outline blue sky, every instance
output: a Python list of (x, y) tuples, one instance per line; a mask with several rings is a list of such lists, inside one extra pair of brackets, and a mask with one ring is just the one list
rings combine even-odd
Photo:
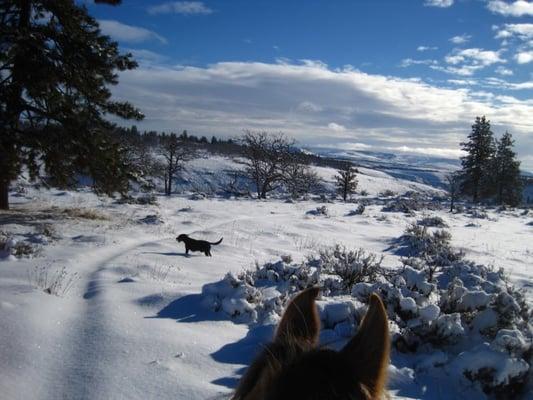
[(237, 136), (244, 129), (284, 131), (303, 144), (338, 146), (363, 150), (396, 151), (457, 157), (458, 142), (464, 139), (475, 116), (485, 114), (493, 123), (495, 133), (500, 134), (507, 129), (514, 135), (524, 167), (533, 171), (533, 1), (517, 0), (353, 0), (261, 1), (239, 0), (195, 1), (125, 1), (118, 8), (88, 3), (91, 13), (100, 21), (103, 31), (117, 40), (124, 51), (131, 51), (140, 63), (140, 69), (123, 74), (114, 94), (133, 102), (145, 112), (147, 119), (138, 126), (147, 129), (188, 131), (201, 135)]

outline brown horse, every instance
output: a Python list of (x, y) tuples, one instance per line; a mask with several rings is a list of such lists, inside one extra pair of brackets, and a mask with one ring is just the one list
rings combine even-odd
[(319, 288), (310, 288), (299, 293), (288, 305), (278, 326), (273, 342), (268, 345), (251, 365), (241, 380), (232, 398), (236, 400), (375, 400), (385, 397), (386, 372), (389, 361), (389, 336), (387, 316), (382, 301), (375, 293), (371, 296), (368, 310), (356, 334), (340, 352), (318, 347), (320, 322), (315, 302)]

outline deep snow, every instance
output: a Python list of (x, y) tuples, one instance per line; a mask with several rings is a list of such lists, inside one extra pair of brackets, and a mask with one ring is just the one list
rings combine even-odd
[[(238, 324), (204, 306), (201, 294), (203, 285), (218, 281), (229, 271), (238, 272), (286, 255), (299, 262), (320, 246), (338, 243), (384, 255), (384, 266), (398, 266), (400, 256), (391, 250), (391, 243), (401, 235), (407, 225), (425, 216), (441, 216), (450, 228), (454, 246), (463, 249), (469, 259), (505, 268), (514, 283), (526, 289), (529, 300), (533, 300), (531, 277), (533, 256), (531, 217), (514, 210), (502, 212), (487, 210), (487, 218), (475, 218), (466, 214), (450, 214), (444, 211), (422, 211), (413, 216), (394, 212), (382, 212), (380, 204), (367, 206), (363, 215), (347, 215), (358, 203), (323, 203), (311, 200), (289, 203), (279, 200), (224, 199), (219, 197), (194, 200), (187, 194), (158, 198), (158, 205), (119, 204), (110, 199), (97, 197), (86, 191), (65, 191), (38, 189), (29, 186), (21, 193), (12, 193), (13, 211), (0, 213), (0, 229), (16, 240), (33, 243), (41, 251), (31, 258), (7, 256), (0, 259), (0, 391), (4, 399), (147, 399), (201, 399), (225, 397), (260, 346), (271, 334), (271, 329)], [(393, 398), (455, 399), (467, 395), (472, 399), (485, 397), (481, 392), (455, 385), (453, 374), (445, 376), (426, 374), (423, 380), (416, 379), (412, 360), (400, 355), (390, 370), (390, 387)], [(395, 178), (384, 172), (361, 167), (358, 188), (374, 196), (388, 189), (400, 194), (409, 190), (440, 193), (427, 185)], [(211, 156), (208, 160), (195, 160), (183, 179), (197, 188), (224, 179), (214, 172), (235, 166), (227, 160)], [(74, 286), (63, 296), (48, 295), (35, 285), (35, 268), (46, 268), (52, 276), (64, 266), (69, 274), (78, 273)], [(211, 241), (224, 237), (222, 244), (213, 247), (211, 259), (198, 252), (185, 258), (183, 246), (174, 240), (180, 232)], [(441, 362), (447, 355), (436, 353), (424, 357), (428, 366)], [(323, 205), (327, 207), (327, 215), (311, 215), (307, 212)], [(86, 219), (77, 209), (95, 211), (99, 219)], [(330, 180), (334, 170), (319, 168), (318, 173)], [(52, 228), (53, 235), (43, 233), (43, 223)]]

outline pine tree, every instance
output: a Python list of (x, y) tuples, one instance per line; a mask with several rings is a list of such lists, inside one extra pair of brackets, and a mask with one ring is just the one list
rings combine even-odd
[[(0, 138), (0, 210), (9, 208), (8, 193), (10, 182), (18, 177), (24, 166), (29, 171), (31, 178), (37, 178), (44, 169), (52, 180), (61, 183), (72, 182), (77, 173), (98, 175), (96, 182), (107, 181), (111, 178), (121, 179), (125, 175), (119, 170), (125, 166), (120, 159), (108, 165), (98, 161), (121, 156), (122, 150), (109, 134), (112, 126), (104, 120), (103, 114), (112, 114), (125, 118), (142, 119), (143, 115), (129, 103), (112, 101), (109, 87), (118, 83), (117, 72), (132, 69), (137, 65), (130, 54), (120, 54), (117, 43), (101, 33), (97, 21), (89, 15), (86, 7), (73, 0), (1, 0), (0, 6), (0, 124), (2, 131)], [(118, 0), (99, 0), (98, 3), (119, 4)], [(106, 192), (116, 190), (106, 184), (103, 188)]]
[(477, 117), (475, 122), (472, 126), (472, 130), (468, 137), (468, 141), (461, 143), (463, 150), (468, 154), (461, 158), (462, 168), (461, 194), (471, 195), (473, 202), (477, 203), (481, 198), (489, 196), (493, 193), (493, 188), (490, 177), (490, 167), (493, 156), (495, 152), (495, 145), (493, 135), (489, 121), (484, 117)]
[(355, 192), (358, 183), (356, 175), (359, 171), (357, 169), (352, 167), (350, 164), (346, 164), (344, 168), (339, 170), (337, 175), (335, 177), (337, 190), (341, 195), (345, 203), (348, 197), (351, 193)]
[(494, 184), (496, 189), (497, 200), (499, 204), (507, 204), (513, 206), (518, 205), (522, 199), (522, 182), (520, 176), (520, 163), (516, 158), (516, 154), (513, 150), (514, 141), (511, 134), (506, 132), (497, 143), (497, 147), (494, 159), (492, 171)]

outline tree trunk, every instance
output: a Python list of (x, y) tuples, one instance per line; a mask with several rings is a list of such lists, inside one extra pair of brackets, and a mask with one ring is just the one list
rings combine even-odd
[(474, 189), (473, 190), (473, 203), (476, 204), (478, 203), (478, 186), (476, 182)]
[(346, 202), (347, 198), (348, 190), (347, 183), (345, 182), (343, 190), (343, 201)]
[(172, 182), (173, 172), (171, 167), (169, 167), (168, 172), (168, 180), (167, 191), (166, 195), (169, 196), (171, 195), (172, 189)]
[(9, 191), (9, 181), (6, 179), (0, 179), (0, 209), (3, 210), (9, 210), (9, 201), (8, 197)]
[(454, 201), (455, 199), (453, 195), (452, 194), (450, 205), (450, 213), (453, 213), (454, 209)]

